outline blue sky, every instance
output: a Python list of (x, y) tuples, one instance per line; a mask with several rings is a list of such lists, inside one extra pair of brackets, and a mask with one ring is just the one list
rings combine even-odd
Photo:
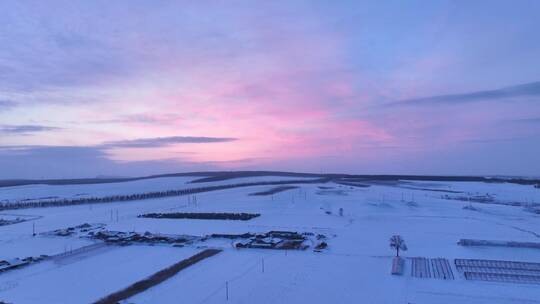
[(1, 1), (0, 6), (0, 142), (0, 178), (82, 177), (100, 175), (132, 175), (201, 170), (286, 170), (295, 171), (400, 174), (481, 174), (538, 175), (540, 168), (540, 66), (540, 1), (107, 1)]

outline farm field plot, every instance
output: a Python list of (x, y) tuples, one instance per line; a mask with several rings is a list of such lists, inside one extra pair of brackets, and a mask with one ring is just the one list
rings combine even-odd
[(108, 247), (90, 252), (47, 261), (18, 270), (5, 273), (0, 276), (0, 296), (15, 303), (90, 303), (108, 294), (116, 291), (159, 270), (195, 254), (198, 250), (189, 248), (179, 248), (135, 246), (127, 247)]
[[(361, 298), (369, 302), (388, 301), (399, 301), (402, 296), (404, 285), (398, 286), (394, 294), (383, 297), (385, 284), (392, 284), (393, 278), (387, 273), (378, 273), (373, 270), (388, 265), (388, 260), (366, 257), (362, 258), (325, 255), (304, 254), (304, 252), (272, 253), (265, 251), (254, 251), (241, 250), (237, 252), (226, 252), (203, 264), (196, 265), (167, 282), (147, 292), (131, 299), (132, 303), (178, 303), (179, 300), (186, 303), (226, 303), (226, 282), (228, 282), (229, 302), (236, 303), (297, 303), (305, 301), (317, 303), (327, 303), (333, 301), (341, 303), (353, 303)], [(187, 294), (177, 294), (178, 285), (194, 292)], [(264, 259), (264, 273), (262, 269), (262, 259)], [(340, 284), (329, 283), (339, 281)], [(371, 290), (370, 294), (365, 292)]]

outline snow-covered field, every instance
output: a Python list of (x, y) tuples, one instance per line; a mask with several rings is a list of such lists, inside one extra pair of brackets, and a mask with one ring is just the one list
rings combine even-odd
[[(529, 212), (521, 207), (473, 203), (474, 210), (463, 209), (469, 202), (441, 198), (447, 193), (429, 190), (463, 191), (462, 195), (490, 194), (497, 200), (508, 202), (540, 202), (540, 189), (529, 186), (511, 184), (464, 182), (412, 182), (401, 184), (376, 185), (366, 188), (350, 187), (333, 183), (317, 184), (298, 184), (298, 188), (266, 196), (252, 196), (248, 194), (269, 189), (273, 186), (256, 186), (201, 193), (196, 195), (196, 202), (188, 196), (102, 204), (10, 210), (9, 216), (27, 216), (27, 221), (0, 227), (0, 260), (31, 256), (60, 254), (96, 242), (87, 239), (47, 236), (40, 233), (87, 223), (104, 223), (108, 230), (196, 235), (200, 236), (217, 233), (267, 232), (273, 230), (322, 233), (328, 236), (328, 249), (316, 253), (310, 248), (304, 251), (251, 249), (234, 249), (230, 240), (207, 242), (181, 248), (158, 245), (108, 246), (61, 258), (49, 259), (21, 268), (0, 273), (0, 301), (11, 303), (89, 303), (120, 289), (198, 252), (205, 246), (222, 248), (222, 252), (181, 271), (170, 279), (129, 299), (126, 303), (451, 303), (481, 304), (540, 303), (540, 286), (532, 284), (501, 283), (466, 280), (452, 265), (455, 280), (420, 279), (411, 276), (411, 264), (407, 260), (404, 276), (390, 275), (393, 252), (389, 247), (388, 238), (396, 233), (402, 235), (409, 248), (404, 257), (447, 258), (453, 266), (453, 259), (464, 258), (540, 262), (540, 249), (493, 247), (464, 247), (456, 244), (462, 238), (535, 242), (540, 242), (540, 215)], [(193, 177), (175, 177), (111, 184), (52, 186), (43, 185), (0, 188), (0, 201), (53, 196), (68, 197), (83, 193), (93, 196), (112, 195), (245, 182), (286, 180), (286, 177), (252, 177), (200, 184), (187, 184)], [(150, 212), (232, 212), (261, 213), (260, 217), (247, 221), (137, 218), (141, 214)], [(339, 215), (339, 208), (343, 208), (343, 216)]]
[(14, 303), (90, 303), (97, 300), (101, 297), (124, 287), (178, 261), (196, 253), (196, 249), (186, 248), (152, 247), (146, 246), (112, 247), (107, 247), (72, 257), (60, 258), (44, 262), (24, 268), (2, 274), (2, 285), (0, 286), (3, 298)]
[(92, 184), (68, 185), (52, 185), (38, 184), (0, 188), (0, 202), (7, 202), (25, 200), (70, 199), (85, 197), (100, 197), (116, 195), (124, 195), (138, 193), (154, 192), (172, 190), (178, 190), (206, 186), (229, 185), (227, 184), (267, 181), (302, 180), (309, 180), (314, 178), (306, 178), (275, 176), (267, 176), (245, 177), (212, 182), (190, 184), (191, 181), (197, 180), (203, 178), (200, 176), (182, 176), (180, 177), (165, 177), (122, 182)]

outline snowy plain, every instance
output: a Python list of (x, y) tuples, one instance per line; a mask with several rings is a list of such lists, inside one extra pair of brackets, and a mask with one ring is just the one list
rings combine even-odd
[(202, 178), (201, 176), (181, 176), (179, 177), (162, 177), (123, 182), (118, 182), (91, 184), (58, 185), (36, 184), (8, 187), (0, 187), (0, 202), (7, 202), (23, 200), (65, 199), (70, 199), (84, 197), (102, 197), (116, 195), (126, 195), (136, 193), (154, 192), (170, 190), (178, 190), (203, 186), (209, 186), (226, 185), (236, 183), (241, 183), (267, 181), (300, 180), (309, 180), (314, 178), (301, 178), (278, 176), (267, 176), (243, 177), (233, 179), (202, 183), (189, 183)]
[[(208, 247), (218, 247), (223, 251), (180, 272), (168, 280), (127, 300), (126, 303), (435, 303), (497, 304), (516, 303), (540, 303), (540, 286), (531, 284), (499, 283), (467, 280), (454, 269), (455, 280), (420, 279), (410, 276), (410, 263), (406, 264), (404, 276), (391, 276), (390, 269), (393, 253), (388, 244), (389, 236), (401, 234), (410, 248), (402, 256), (453, 259), (468, 258), (540, 262), (540, 249), (493, 247), (464, 247), (456, 244), (462, 238), (540, 242), (540, 216), (516, 206), (473, 203), (474, 210), (462, 209), (470, 204), (465, 201), (444, 199), (445, 192), (431, 191), (445, 189), (472, 195), (489, 193), (498, 200), (508, 202), (540, 202), (540, 190), (532, 186), (503, 183), (459, 182), (424, 182), (406, 181), (406, 186), (374, 184), (366, 188), (341, 185), (332, 182), (321, 184), (298, 184), (298, 188), (266, 196), (253, 196), (249, 194), (269, 189), (273, 186), (257, 186), (200, 193), (196, 195), (196, 203), (188, 196), (113, 203), (13, 210), (0, 213), (12, 216), (27, 216), (30, 220), (11, 225), (0, 226), (0, 260), (45, 254), (52, 255), (89, 245), (95, 241), (73, 237), (52, 237), (40, 233), (87, 223), (104, 223), (109, 230), (195, 235), (200, 236), (215, 233), (265, 232), (275, 230), (321, 233), (328, 236), (328, 248), (322, 252), (251, 249), (235, 249), (230, 241), (211, 242), (180, 248), (157, 245), (108, 246), (61, 259), (48, 260), (0, 274), (0, 300), (9, 303), (90, 303)], [(186, 184), (194, 177), (163, 178), (111, 184), (51, 186), (42, 185), (0, 188), (0, 201), (51, 196), (69, 197), (82, 193), (97, 196), (194, 187), (255, 181), (287, 180), (285, 177), (254, 177), (199, 184)], [(260, 217), (247, 221), (137, 218), (141, 214), (150, 212), (234, 212), (261, 213)], [(340, 207), (344, 214), (339, 216)]]

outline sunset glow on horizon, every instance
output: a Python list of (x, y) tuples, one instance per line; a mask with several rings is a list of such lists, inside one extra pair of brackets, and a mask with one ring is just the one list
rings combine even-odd
[(139, 175), (202, 170), (273, 170), (383, 174), (486, 174), (537, 175), (540, 170), (540, 40), (535, 38), (540, 27), (540, 1), (406, 1), (337, 1), (214, 1), (205, 3), (177, 1), (129, 1), (129, 10), (119, 1), (7, 1), (0, 3), (0, 137), (0, 178), (46, 178)]

